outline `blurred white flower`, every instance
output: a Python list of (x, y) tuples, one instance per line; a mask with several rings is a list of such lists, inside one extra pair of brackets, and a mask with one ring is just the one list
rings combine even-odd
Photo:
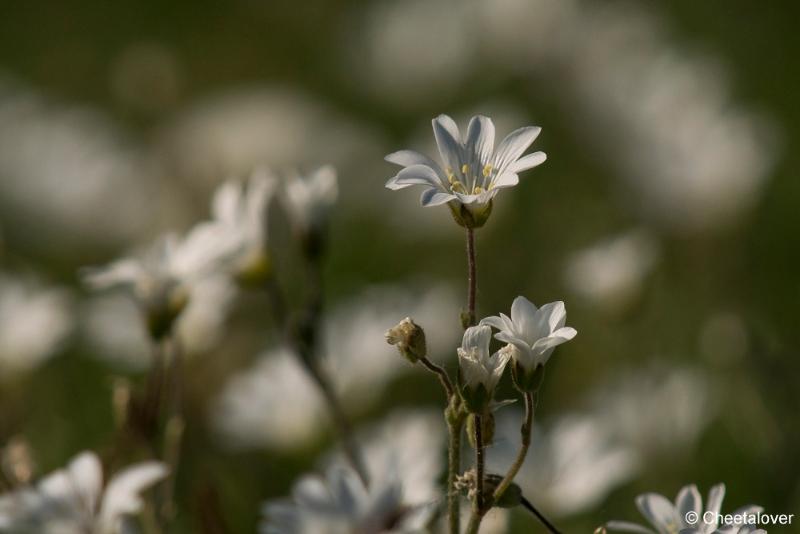
[(495, 129), (490, 118), (478, 115), (471, 119), (466, 134), (463, 139), (456, 123), (448, 115), (441, 115), (432, 121), (433, 129), (444, 168), (431, 159), (415, 151), (403, 150), (388, 155), (385, 159), (404, 168), (386, 183), (387, 188), (395, 190), (421, 184), (426, 187), (421, 197), (421, 205), (434, 206), (448, 203), (458, 216), (463, 208), (467, 210), (479, 227), (488, 215), (489, 203), (500, 189), (516, 186), (519, 180), (518, 173), (533, 168), (544, 162), (547, 156), (541, 151), (522, 156), (541, 131), (540, 127), (523, 127), (511, 133), (494, 149)]
[(348, 78), (355, 90), (388, 105), (404, 109), (420, 104), (431, 105), (431, 99), (444, 100), (460, 88), (473, 68), (473, 59), (479, 43), (472, 34), (463, 30), (474, 25), (472, 3), (459, 0), (385, 0), (357, 10), (353, 23), (346, 28), (347, 54), (345, 58)]
[(437, 483), (443, 464), (444, 433), (442, 429), (441, 418), (438, 414), (409, 412), (402, 414), (392, 414), (380, 427), (361, 439), (370, 480), (369, 488), (365, 488), (355, 473), (339, 456), (335, 456), (325, 469), (325, 476), (305, 475), (294, 485), (291, 499), (268, 502), (264, 507), (265, 520), (260, 531), (266, 534), (348, 534), (355, 532), (368, 534), (421, 532), (438, 502)]
[(605, 426), (643, 455), (658, 457), (664, 454), (673, 456), (679, 452), (689, 453), (716, 410), (710, 379), (698, 371), (681, 367), (672, 369), (655, 368), (631, 372), (619, 372), (615, 380), (594, 393), (591, 398), (591, 405), (597, 407), (597, 416), (605, 419)]
[[(150, 364), (152, 350), (147, 331), (135, 307), (131, 306), (127, 296), (112, 293), (93, 296), (86, 301), (83, 312), (83, 334), (92, 348), (92, 354), (111, 363), (133, 369), (144, 369)], [(203, 353), (216, 347), (222, 337), (229, 310), (236, 295), (236, 289), (229, 277), (222, 275), (211, 275), (193, 283), (191, 297), (175, 322), (174, 332), (178, 337), (182, 351), (189, 357)]]
[(93, 289), (98, 290), (120, 286), (131, 290), (134, 297), (145, 313), (149, 333), (158, 338), (169, 332), (174, 320), (185, 307), (191, 296), (192, 288), (197, 282), (208, 276), (224, 261), (241, 248), (239, 240), (231, 240), (225, 227), (209, 223), (196, 225), (183, 240), (174, 234), (165, 235), (139, 258), (126, 258), (115, 261), (105, 267), (84, 269), (82, 273), (83, 280)]
[(646, 230), (634, 230), (612, 237), (574, 254), (568, 259), (565, 274), (565, 281), (569, 289), (587, 301), (595, 304), (613, 308), (624, 305), (629, 302), (640, 292), (644, 279), (652, 270), (658, 260), (659, 250), (657, 241)]
[(341, 171), (343, 176), (363, 177), (365, 158), (372, 153), (379, 155), (381, 134), (350, 117), (340, 113), (296, 87), (266, 86), (253, 86), (225, 90), (196, 101), (165, 126), (159, 139), (158, 148), (166, 166), (174, 173), (191, 182), (214, 187), (222, 176), (245, 176), (260, 165), (279, 170), (295, 168), (312, 168), (328, 161)]
[(555, 347), (574, 338), (577, 332), (574, 328), (564, 326), (566, 319), (566, 310), (563, 302), (559, 301), (543, 305), (540, 309), (523, 296), (518, 296), (512, 303), (511, 318), (502, 313), (498, 316), (483, 318), (479, 324), (491, 326), (499, 330), (495, 337), (502, 342), (511, 344), (515, 349), (512, 353), (517, 362), (527, 371), (533, 371), (540, 365), (546, 364)]
[[(616, 437), (613, 431), (606, 427), (604, 420), (590, 415), (575, 415), (564, 416), (550, 427), (537, 426), (532, 437), (532, 444), (522, 468), (515, 479), (526, 497), (546, 514), (565, 516), (580, 513), (590, 509), (604, 499), (611, 490), (633, 478), (638, 470), (639, 461), (635, 450)], [(487, 450), (488, 467), (492, 473), (504, 474), (515, 459), (519, 448), (520, 427), (523, 417), (521, 410), (510, 408), (498, 414), (494, 445)]]
[[(390, 380), (413, 369), (404, 359), (398, 358), (393, 347), (385, 342), (384, 331), (399, 319), (398, 310), (411, 313), (421, 325), (425, 327), (429, 357), (440, 361), (442, 355), (451, 352), (461, 330), (457, 321), (459, 304), (453, 292), (440, 286), (420, 292), (397, 287), (374, 287), (366, 289), (362, 295), (337, 306), (325, 316), (322, 328), (321, 364), (348, 410), (358, 412), (371, 404)], [(328, 416), (315, 385), (288, 350), (281, 349), (265, 352), (255, 364), (230, 378), (216, 400), (211, 422), (225, 444), (235, 448), (248, 448), (266, 445), (277, 449), (293, 449), (319, 436), (328, 423)]]
[[(640, 512), (654, 528), (652, 529), (624, 521), (610, 521), (605, 525), (610, 531), (631, 532), (641, 534), (683, 534), (686, 530), (700, 534), (737, 534), (741, 532), (742, 524), (722, 523), (721, 505), (725, 494), (725, 484), (719, 484), (711, 488), (704, 510), (702, 499), (695, 484), (685, 486), (679, 491), (674, 504), (661, 495), (653, 493), (639, 495), (636, 499), (636, 504)], [(762, 507), (754, 505), (746, 505), (727, 515), (740, 518), (746, 514), (756, 514), (763, 511)]]
[(167, 470), (163, 464), (156, 462), (145, 462), (134, 465), (116, 474), (104, 485), (100, 461), (93, 452), (84, 452), (74, 458), (67, 467), (51, 474), (39, 482), (36, 487), (25, 487), (4, 495), (0, 496), (0, 530), (23, 534), (120, 534), (131, 531), (132, 525), (124, 523), (127, 518), (141, 511), (143, 504), (141, 497), (142, 492), (166, 476)]
[[(75, 257), (75, 251), (90, 245), (118, 246), (120, 242), (131, 241), (140, 231), (158, 185), (155, 180), (155, 170), (144, 154), (130, 142), (122, 128), (98, 109), (55, 101), (18, 82), (0, 75), (0, 204), (5, 221), (25, 220), (25, 243), (41, 247), (49, 254), (59, 254), (68, 259)], [(10, 222), (6, 230), (14, 230), (18, 227)]]
[(463, 335), (462, 344), (457, 350), (460, 371), (463, 382), (463, 387), (472, 392), (476, 392), (482, 387), (485, 402), (489, 402), (496, 386), (501, 377), (510, 357), (510, 353), (503, 349), (490, 355), (491, 330), (490, 326), (475, 326), (467, 328)]
[(328, 214), (338, 197), (338, 186), (336, 170), (330, 166), (324, 166), (306, 175), (290, 174), (285, 181), (285, 206), (294, 225), (303, 235), (319, 229), (326, 221)]
[(627, 188), (623, 201), (643, 218), (668, 230), (679, 232), (702, 232), (730, 224), (757, 202), (759, 192), (774, 162), (775, 150), (769, 130), (761, 117), (736, 105), (730, 97), (729, 84), (715, 61), (688, 54), (671, 44), (663, 31), (661, 21), (650, 11), (637, 5), (582, 2), (582, 7), (564, 30), (569, 36), (569, 45), (562, 52), (563, 71), (567, 79), (560, 82), (571, 89), (575, 102), (582, 110), (580, 123), (576, 125), (619, 172)]
[(71, 305), (69, 295), (62, 289), (41, 287), (29, 280), (15, 279), (6, 275), (0, 275), (0, 375), (6, 376), (21, 371), (32, 370), (51, 355), (72, 328)]
[(265, 274), (270, 268), (267, 247), (267, 228), (269, 204), (277, 190), (278, 181), (261, 168), (252, 173), (246, 185), (231, 181), (227, 181), (218, 188), (214, 195), (212, 202), (213, 223), (221, 226), (237, 251), (229, 260), (236, 276), (243, 279), (256, 278)]

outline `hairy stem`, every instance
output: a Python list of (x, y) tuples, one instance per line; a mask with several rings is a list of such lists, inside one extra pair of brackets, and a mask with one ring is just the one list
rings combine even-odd
[(476, 493), (473, 505), (473, 512), (482, 515), (484, 508), (484, 473), (485, 469), (484, 448), (483, 431), (482, 427), (483, 423), (481, 415), (474, 414), (475, 450), (476, 486)]
[(460, 472), (461, 443), (464, 418), (455, 396), (451, 396), (449, 405), (445, 413), (447, 421), (449, 433), (448, 464), (447, 494), (448, 508), (448, 518), (449, 534), (460, 534), (460, 497), (456, 485), (456, 479)]
[(175, 489), (178, 469), (180, 462), (183, 435), (185, 424), (183, 417), (183, 360), (182, 351), (176, 335), (173, 334), (169, 340), (169, 345), (171, 349), (170, 370), (169, 375), (171, 395), (166, 424), (164, 431), (164, 442), (163, 459), (169, 470), (164, 484), (164, 498), (161, 511), (162, 519), (166, 525), (172, 520), (176, 508), (175, 501)]
[(474, 233), (474, 228), (466, 228), (466, 248), (468, 267), (468, 287), (467, 302), (468, 326), (474, 326), (476, 323), (476, 291), (477, 287), (476, 268), (475, 240)]
[(529, 392), (524, 393), (525, 405), (525, 418), (521, 427), (521, 445), (519, 451), (515, 460), (502, 480), (495, 490), (493, 497), (493, 501), (499, 500), (511, 484), (525, 461), (531, 441), (534, 411), (533, 400), (533, 394)]
[(449, 402), (455, 394), (454, 388), (449, 376), (444, 368), (432, 362), (426, 357), (419, 358), (419, 360), (426, 368), (437, 375), (441, 384), (445, 391)]

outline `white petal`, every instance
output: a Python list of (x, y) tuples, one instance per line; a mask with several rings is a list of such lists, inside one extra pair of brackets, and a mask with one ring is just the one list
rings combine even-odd
[(440, 190), (444, 190), (442, 183), (435, 171), (429, 167), (424, 165), (414, 165), (403, 169), (396, 175), (395, 183), (400, 186), (415, 185), (428, 185), (436, 188)]
[(487, 117), (480, 115), (472, 118), (468, 126), (467, 136), (465, 146), (467, 154), (474, 154), (476, 157), (470, 162), (474, 165), (479, 165), (475, 172), (481, 172), (483, 165), (490, 163), (490, 159), (494, 148), (495, 130), (493, 122)]
[(725, 495), (725, 485), (721, 483), (714, 486), (710, 489), (706, 506), (706, 511), (712, 511), (714, 516), (718, 515), (721, 509), (722, 502)]
[(532, 319), (534, 315), (538, 310), (536, 306), (533, 303), (523, 296), (516, 297), (512, 303), (511, 312), (511, 317), (518, 334), (523, 332), (520, 328), (525, 321)]
[(433, 130), (439, 151), (445, 166), (457, 171), (460, 167), (463, 157), (463, 149), (458, 128), (454, 121), (448, 115), (441, 115), (432, 121)]
[(497, 316), (490, 316), (482, 319), (479, 323), (479, 325), (487, 325), (495, 328), (501, 331), (506, 329), (506, 323), (501, 317)]
[(511, 133), (500, 143), (494, 156), (494, 167), (498, 173), (502, 173), (522, 155), (539, 134), (542, 129), (538, 127), (523, 127)]
[(386, 161), (400, 166), (407, 167), (414, 165), (423, 165), (431, 168), (441, 175), (441, 170), (438, 164), (428, 157), (418, 152), (411, 150), (402, 150), (389, 154), (384, 158)]
[(141, 510), (143, 503), (140, 493), (167, 475), (167, 468), (159, 462), (144, 462), (125, 469), (113, 477), (106, 488), (100, 512), (101, 523), (108, 527), (114, 524), (121, 516), (135, 514)]
[(507, 170), (494, 178), (490, 185), (492, 190), (506, 188), (516, 186), (519, 182), (519, 176), (515, 173), (511, 172)]
[(483, 352), (485, 351), (488, 355), (489, 346), (491, 339), (491, 327), (483, 325), (485, 326), (477, 326), (469, 327), (464, 333), (462, 340), (462, 349), (467, 351), (471, 348), (476, 348)]
[(561, 301), (545, 304), (539, 311), (544, 314), (549, 330), (552, 332), (564, 326), (566, 319), (566, 312), (564, 303)]
[(668, 531), (668, 525), (678, 525), (682, 524), (675, 508), (671, 502), (661, 495), (653, 493), (649, 493), (641, 495), (636, 498), (636, 504), (640, 511), (650, 522), (654, 526), (660, 531)]
[(699, 518), (702, 511), (702, 499), (696, 485), (692, 484), (684, 487), (680, 490), (676, 499), (676, 506), (681, 517), (685, 518), (688, 512), (695, 512)]
[(125, 285), (133, 286), (146, 275), (140, 262), (132, 259), (123, 259), (114, 262), (107, 266), (98, 268), (91, 267), (82, 269), (80, 275), (83, 281), (92, 289), (104, 289), (116, 286)]
[(215, 219), (230, 224), (234, 224), (241, 211), (242, 205), (242, 197), (243, 193), (241, 184), (229, 180), (222, 184), (215, 192), (212, 201), (212, 214)]
[(506, 170), (507, 172), (518, 173), (531, 169), (545, 162), (547, 158), (546, 154), (540, 151), (536, 151), (521, 158), (510, 164)]
[(430, 188), (422, 192), (420, 199), (420, 202), (423, 207), (436, 206), (444, 204), (457, 198), (454, 195), (443, 192), (435, 188)]

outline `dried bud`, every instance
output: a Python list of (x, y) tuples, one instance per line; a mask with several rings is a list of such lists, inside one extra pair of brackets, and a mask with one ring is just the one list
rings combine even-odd
[(411, 319), (407, 317), (394, 327), (390, 329), (385, 333), (386, 341), (392, 345), (396, 345), (401, 355), (413, 364), (427, 355), (427, 350), (424, 330)]
[[(522, 492), (520, 487), (516, 483), (511, 483), (497, 501), (491, 503), (493, 507), (508, 508), (512, 508), (522, 503)], [(477, 477), (475, 469), (471, 469), (456, 478), (455, 488), (465, 494), (470, 500), (474, 499), (476, 492), (476, 485)], [(502, 476), (495, 474), (486, 474), (484, 477), (484, 485), (483, 490), (485, 501), (490, 503), (493, 498), (494, 493), (503, 480)]]

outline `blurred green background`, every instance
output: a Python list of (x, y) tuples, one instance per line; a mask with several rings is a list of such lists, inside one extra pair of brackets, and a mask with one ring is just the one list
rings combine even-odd
[[(0, 20), (0, 269), (0, 445), (20, 436), (29, 442), (40, 473), (47, 473), (84, 448), (105, 449), (113, 433), (111, 394), (116, 379), (142, 380), (147, 347), (134, 335), (136, 315), (109, 301), (104, 308), (78, 283), (77, 268), (109, 261), (168, 229), (185, 229), (206, 214), (214, 186), (264, 163), (279, 172), (331, 163), (339, 169), (340, 195), (325, 266), (327, 304), (345, 316), (360, 305), (381, 308), (387, 318), (364, 350), (382, 346), (381, 332), (409, 313), (433, 287), (455, 306), (440, 346), (458, 343), (457, 309), (466, 286), (462, 234), (445, 209), (419, 208), (414, 191), (390, 192), (382, 186), (395, 170), (381, 158), (400, 147), (436, 154), (428, 121), (442, 112), (462, 123), (475, 112), (493, 117), (500, 135), (531, 123), (544, 128), (534, 147), (549, 154), (546, 164), (523, 175), (519, 186), (498, 196), (490, 223), (478, 232), (479, 316), (505, 311), (519, 293), (539, 304), (563, 299), (578, 336), (551, 359), (537, 418), (550, 425), (566, 414), (606, 412), (629, 418), (642, 435), (626, 443), (637, 459), (637, 471), (600, 493), (595, 502), (557, 518), (567, 532), (587, 532), (608, 519), (638, 520), (632, 498), (647, 490), (673, 497), (685, 483), (696, 482), (703, 492), (720, 480), (728, 485), (725, 511), (753, 501), (774, 514), (800, 511), (800, 430), (797, 409), (800, 220), (796, 141), (799, 133), (796, 3), (729, 1), (651, 3), (542, 0), (452, 0), (161, 2), (7, 2)], [(210, 416), (228, 378), (249, 368), (262, 348), (274, 345), (267, 300), (253, 295), (236, 297), (216, 338), (199, 342), (188, 365), (187, 436), (179, 482), (179, 531), (193, 532), (210, 493), (231, 532), (253, 532), (262, 500), (287, 494), (296, 475), (308, 471), (334, 440), (327, 432), (284, 446), (229, 447)], [(359, 424), (369, 424), (399, 406), (436, 406), (441, 397), (436, 383), (420, 370), (404, 370), (357, 386), (369, 389), (370, 407), (352, 411)], [(625, 393), (626, 385), (647, 384), (636, 394), (659, 399), (614, 411), (609, 396)], [(37, 307), (33, 297), (5, 298), (20, 285), (45, 294)], [(532, 521), (521, 513), (513, 516), (513, 531), (528, 532)], [(661, 392), (674, 370), (693, 377)], [(359, 300), (372, 287), (372, 300)]]

